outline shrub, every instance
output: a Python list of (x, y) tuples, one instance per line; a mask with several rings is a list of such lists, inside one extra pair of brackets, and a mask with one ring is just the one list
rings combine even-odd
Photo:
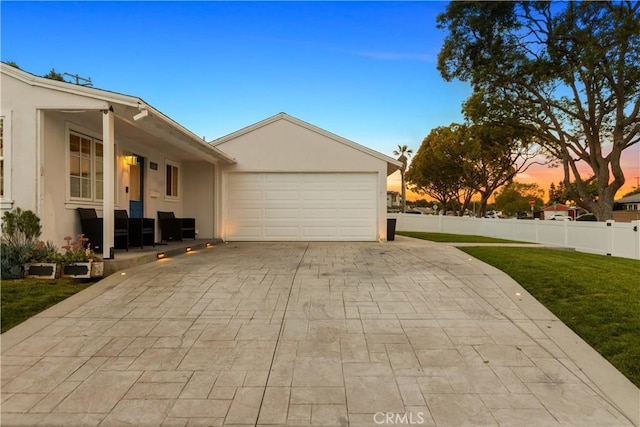
[(32, 260), (35, 262), (42, 262), (35, 259), (42, 259), (48, 256), (55, 256), (56, 251), (52, 244), (45, 244), (42, 242), (35, 242), (41, 234), (41, 230), (40, 219), (31, 210), (23, 211), (18, 207), (13, 210), (5, 212), (2, 217), (2, 237), (0, 242), (1, 260), (1, 273), (2, 279), (13, 279), (22, 278), (24, 273), (24, 264)]
[(10, 245), (19, 246), (28, 243), (34, 243), (41, 236), (41, 229), (40, 220), (36, 214), (29, 210), (23, 211), (18, 207), (13, 210), (5, 212), (2, 217), (2, 241)]
[(32, 244), (28, 243), (17, 245), (8, 244), (4, 242), (0, 244), (1, 260), (1, 280), (16, 279), (22, 278), (24, 274), (24, 265), (27, 261), (27, 254), (31, 251)]

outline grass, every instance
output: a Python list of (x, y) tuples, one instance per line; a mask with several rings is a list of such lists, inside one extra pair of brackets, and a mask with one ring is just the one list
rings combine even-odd
[(522, 243), (516, 241), (473, 235), (463, 235), (442, 233), (420, 232), (413, 232), (401, 231), (395, 233), (399, 235), (437, 242), (462, 243)]
[(61, 301), (85, 289), (95, 282), (82, 282), (72, 279), (22, 279), (18, 280), (2, 280), (0, 291), (1, 300), (0, 309), (1, 332), (4, 332)]
[(594, 348), (636, 385), (640, 387), (640, 315), (640, 262), (636, 260), (581, 253), (538, 248), (466, 247), (461, 250), (505, 272), (520, 284), (590, 345)]

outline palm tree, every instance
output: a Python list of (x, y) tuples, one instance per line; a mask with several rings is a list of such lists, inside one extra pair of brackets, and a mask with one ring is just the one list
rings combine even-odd
[(405, 174), (407, 167), (407, 162), (409, 158), (413, 152), (413, 150), (408, 148), (407, 145), (398, 145), (398, 149), (393, 151), (393, 155), (399, 156), (398, 161), (402, 162), (402, 166), (400, 170), (401, 174), (401, 188), (402, 208), (402, 212), (405, 213), (406, 211), (406, 197), (405, 178)]

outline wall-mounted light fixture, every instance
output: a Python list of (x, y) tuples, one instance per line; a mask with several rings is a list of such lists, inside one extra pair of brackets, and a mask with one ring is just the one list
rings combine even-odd
[(187, 253), (192, 252), (192, 248), (190, 247), (186, 247), (185, 252)]
[(132, 153), (125, 153), (124, 157), (124, 161), (125, 165), (130, 165), (128, 166), (136, 165), (138, 164), (138, 160), (136, 155)]
[(212, 248), (214, 246), (213, 243), (209, 242), (206, 243), (206, 248)]
[(162, 259), (166, 257), (166, 254), (163, 252), (158, 252), (156, 256), (158, 260)]

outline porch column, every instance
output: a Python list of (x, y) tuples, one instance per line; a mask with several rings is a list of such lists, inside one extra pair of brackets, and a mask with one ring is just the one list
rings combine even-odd
[(103, 210), (103, 242), (102, 257), (107, 260), (111, 255), (111, 249), (114, 245), (114, 194), (115, 190), (114, 185), (115, 180), (114, 171), (115, 152), (114, 115), (112, 107), (103, 111), (103, 136)]

